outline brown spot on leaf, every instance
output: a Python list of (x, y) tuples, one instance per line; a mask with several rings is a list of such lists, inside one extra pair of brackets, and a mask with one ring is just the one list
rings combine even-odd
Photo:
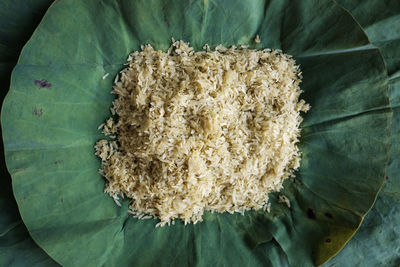
[(329, 239), (328, 237), (325, 241), (326, 243), (330, 243), (331, 241), (330, 237)]
[(38, 109), (39, 108), (34, 108), (33, 112), (31, 113), (34, 115), (38, 117), (41, 117), (43, 114), (43, 109), (42, 108)]
[(323, 214), (325, 215), (325, 216), (330, 219), (333, 219), (333, 215), (331, 213), (327, 212)]
[(316, 219), (316, 215), (312, 209), (310, 208), (308, 208), (307, 213), (307, 217), (314, 220)]
[(41, 80), (34, 80), (34, 84), (38, 86), (40, 88), (50, 88), (52, 86), (51, 83), (50, 84), (47, 80), (43, 79)]

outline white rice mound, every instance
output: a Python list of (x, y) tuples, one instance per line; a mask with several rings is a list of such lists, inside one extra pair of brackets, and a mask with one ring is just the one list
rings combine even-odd
[(267, 49), (260, 51), (248, 49), (244, 46), (227, 48), (219, 46), (212, 52), (206, 44), (205, 51), (195, 52), (186, 42), (178, 41), (173, 43), (167, 53), (156, 51), (149, 45), (144, 46), (140, 52), (134, 52), (129, 56), (127, 66), (117, 78), (112, 92), (117, 95), (110, 112), (117, 118), (111, 118), (101, 125), (104, 134), (111, 138), (98, 141), (95, 146), (97, 156), (101, 157), (102, 165), (100, 172), (107, 180), (105, 190), (119, 205), (118, 196), (130, 198), (130, 212), (139, 218), (160, 218), (158, 226), (173, 223), (175, 218), (181, 218), (186, 223), (202, 221), (203, 211), (220, 212), (244, 212), (251, 209), (268, 209), (268, 193), (281, 190), (283, 181), (299, 167), (300, 153), (296, 144), (300, 135), (301, 111), (306, 112), (310, 106), (303, 100), (299, 100), (301, 73), (292, 58), (278, 50)]

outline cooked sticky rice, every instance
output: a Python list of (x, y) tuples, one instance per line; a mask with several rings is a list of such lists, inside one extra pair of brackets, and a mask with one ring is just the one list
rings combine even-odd
[(128, 57), (127, 67), (116, 78), (112, 92), (117, 95), (111, 108), (112, 115), (101, 127), (106, 138), (95, 144), (96, 155), (102, 159), (100, 172), (106, 179), (105, 191), (118, 203), (119, 196), (130, 199), (130, 213), (141, 219), (159, 218), (158, 226), (173, 223), (175, 219), (181, 219), (186, 223), (202, 221), (204, 211), (216, 212), (243, 213), (248, 210), (269, 209), (268, 193), (281, 190), (283, 181), (291, 176), (299, 166), (300, 152), (297, 146), (300, 134), (301, 112), (306, 112), (310, 106), (300, 99), (301, 72), (292, 57), (277, 50), (252, 50), (243, 46), (226, 48), (218, 45), (213, 51), (206, 45), (204, 51), (195, 52), (188, 43), (177, 41), (165, 52), (155, 50), (149, 45), (143, 46), (141, 51), (134, 52)]

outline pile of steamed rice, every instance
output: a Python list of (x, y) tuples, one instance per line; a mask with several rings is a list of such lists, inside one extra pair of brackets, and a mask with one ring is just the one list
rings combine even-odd
[(202, 221), (204, 211), (219, 212), (244, 212), (251, 209), (268, 209), (268, 193), (281, 190), (283, 181), (292, 175), (299, 166), (300, 153), (296, 144), (300, 135), (301, 111), (305, 112), (310, 108), (303, 100), (299, 101), (301, 74), (293, 59), (280, 51), (267, 49), (260, 51), (239, 47), (226, 48), (219, 46), (212, 52), (207, 45), (204, 51), (195, 52), (186, 42), (178, 41), (173, 43), (167, 53), (155, 50), (149, 45), (142, 47), (142, 51), (132, 53), (128, 59), (127, 68), (122, 71), (113, 88), (113, 93), (118, 94), (111, 109), (113, 116), (102, 125), (104, 134), (110, 138), (96, 142), (96, 154), (102, 161), (101, 174), (107, 179), (105, 191), (118, 202), (119, 196), (130, 198), (130, 212), (139, 218), (160, 218), (158, 226), (173, 223), (175, 218), (181, 218), (186, 223)]

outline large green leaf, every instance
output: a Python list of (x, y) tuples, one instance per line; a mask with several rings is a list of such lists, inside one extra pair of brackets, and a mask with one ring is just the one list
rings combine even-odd
[(340, 0), (339, 2), (351, 12), (364, 28), (369, 38), (382, 52), (387, 68), (389, 76), (390, 102), (394, 112), (393, 118), (391, 144), (391, 159), (388, 166), (387, 173), (387, 179), (378, 197), (374, 207), (365, 219), (362, 226), (354, 237), (340, 254), (332, 260), (331, 265), (340, 266), (345, 262), (350, 266), (400, 266), (400, 2), (395, 0), (389, 1), (384, 1)]
[[(25, 48), (13, 73), (11, 89), (5, 101), (2, 114), (3, 132), (8, 169), (12, 175), (14, 191), (22, 217), (33, 237), (46, 252), (63, 265), (198, 265), (203, 266), (224, 265), (245, 266), (290, 264), (304, 266), (323, 263), (338, 251), (354, 233), (374, 201), (383, 179), (389, 141), (391, 113), (388, 109), (387, 76), (379, 51), (370, 45), (362, 30), (348, 13), (333, 2), (312, 0), (298, 1), (167, 1), (70, 1), (56, 1)], [(150, 43), (161, 49), (167, 48), (171, 36), (190, 42), (198, 50), (205, 42), (214, 45), (249, 44), (259, 48), (264, 47), (279, 48), (294, 55), (302, 67), (304, 97), (313, 107), (305, 118), (301, 145), (303, 160), (295, 181), (287, 181), (283, 192), (291, 201), (291, 209), (276, 201), (278, 193), (271, 196), (273, 204), (271, 213), (249, 212), (244, 215), (206, 214), (204, 223), (186, 226), (179, 222), (173, 226), (154, 229), (155, 221), (139, 221), (127, 215), (127, 202), (119, 209), (109, 197), (101, 193), (105, 182), (97, 173), (100, 163), (93, 154), (93, 144), (102, 135), (95, 129), (109, 115), (111, 79), (101, 80), (106, 72), (115, 74), (121, 68), (127, 54), (144, 43)], [(263, 43), (256, 45), (252, 41), (256, 34), (260, 34)]]
[[(11, 178), (4, 166), (5, 166), (4, 153), (0, 154), (0, 164), (1, 168), (0, 173), (0, 265), (3, 266), (9, 265), (14, 266), (32, 266), (36, 265), (47, 266), (55, 265), (55, 262), (34, 243), (22, 221), (12, 192), (11, 183)], [(8, 90), (11, 72), (17, 61), (21, 49), (30, 36), (46, 10), (52, 1), (46, 0), (38, 0), (32, 1), (21, 0), (17, 1), (0, 1), (0, 77), (1, 99), (4, 98)], [(0, 150), (3, 151), (3, 144), (1, 141)]]

